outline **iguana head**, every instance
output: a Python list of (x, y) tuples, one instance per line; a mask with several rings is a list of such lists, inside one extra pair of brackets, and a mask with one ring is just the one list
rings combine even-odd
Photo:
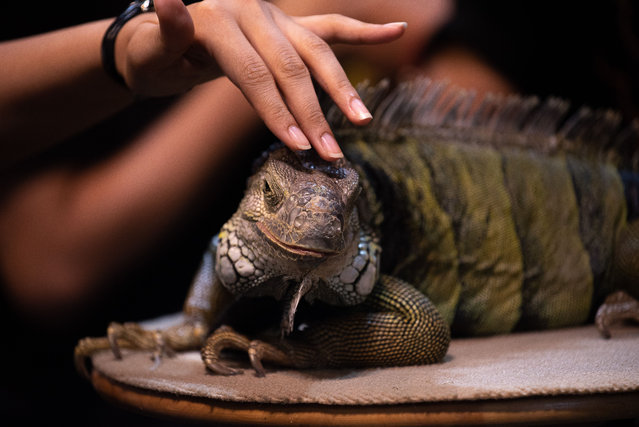
[(258, 163), (255, 173), (249, 178), (245, 194), (236, 213), (220, 232), (216, 257), (216, 274), (231, 293), (239, 295), (267, 295), (292, 300), (288, 314), (294, 313), (297, 302), (304, 295), (310, 299), (316, 298), (341, 304), (360, 302), (368, 293), (376, 276), (376, 256), (369, 256), (367, 240), (362, 236), (356, 205), (360, 190), (359, 175), (344, 159), (329, 164), (313, 152), (295, 153), (284, 147), (270, 149)]
[(330, 164), (312, 152), (295, 154), (284, 147), (271, 152), (256, 173), (249, 179), (247, 191), (239, 209), (242, 215), (257, 232), (261, 239), (291, 257), (311, 262), (319, 261), (343, 251), (353, 231), (350, 221), (354, 207), (354, 203), (360, 191), (358, 173), (342, 160)]

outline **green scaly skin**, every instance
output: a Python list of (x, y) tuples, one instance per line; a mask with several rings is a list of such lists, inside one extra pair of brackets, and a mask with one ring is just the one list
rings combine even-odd
[[(431, 299), (457, 335), (482, 335), (509, 332), (516, 329), (543, 329), (581, 324), (587, 321), (593, 310), (616, 286), (613, 275), (614, 252), (620, 236), (628, 229), (623, 186), (616, 170), (609, 165), (593, 163), (566, 156), (544, 156), (521, 150), (500, 150), (471, 146), (448, 140), (429, 140), (427, 145), (410, 137), (395, 143), (360, 142), (347, 146), (347, 154), (368, 175), (374, 189), (371, 196), (381, 199), (383, 219), (381, 226), (383, 257), (382, 271), (412, 283)], [(637, 289), (628, 284), (628, 290), (636, 295)]]

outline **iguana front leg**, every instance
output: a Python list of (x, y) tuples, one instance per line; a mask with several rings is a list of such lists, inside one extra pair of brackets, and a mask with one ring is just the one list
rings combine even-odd
[(80, 373), (88, 377), (89, 373), (86, 364), (86, 359), (98, 351), (108, 349), (112, 350), (116, 358), (121, 358), (120, 348), (152, 351), (157, 364), (162, 356), (177, 351), (200, 349), (213, 323), (225, 310), (232, 302), (233, 298), (217, 278), (214, 270), (216, 242), (215, 238), (210, 248), (205, 254), (197, 274), (191, 286), (183, 308), (184, 320), (179, 324), (163, 330), (149, 330), (136, 323), (120, 323), (114, 322), (109, 325), (106, 337), (91, 337), (80, 340), (76, 347), (74, 356), (76, 367)]
[(262, 360), (284, 366), (297, 368), (391, 366), (435, 363), (441, 361), (446, 353), (450, 340), (450, 332), (448, 326), (430, 300), (406, 282), (387, 276), (382, 276), (371, 294), (360, 308), (353, 308), (353, 312), (322, 320), (309, 325), (301, 331), (294, 331), (291, 336), (274, 343), (252, 341), (228, 328), (224, 328), (213, 333), (202, 348), (203, 359), (208, 369), (218, 374), (235, 374), (237, 370), (227, 370), (221, 361), (220, 351), (230, 348), (248, 351), (252, 365), (259, 375), (263, 375)]

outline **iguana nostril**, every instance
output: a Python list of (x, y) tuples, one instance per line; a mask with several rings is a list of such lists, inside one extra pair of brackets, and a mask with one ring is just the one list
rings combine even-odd
[(344, 215), (340, 213), (339, 213), (335, 216), (339, 224), (339, 233), (342, 233), (344, 229), (345, 223)]
[(302, 227), (305, 221), (306, 213), (304, 212), (299, 208), (294, 208), (290, 211), (288, 219), (289, 224), (293, 224), (294, 227), (298, 228)]

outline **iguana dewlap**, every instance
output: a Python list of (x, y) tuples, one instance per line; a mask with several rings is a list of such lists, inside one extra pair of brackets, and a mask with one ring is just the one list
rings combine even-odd
[[(185, 324), (163, 331), (145, 331), (135, 324), (111, 324), (107, 339), (86, 338), (76, 347), (77, 362), (99, 348), (124, 346), (157, 351), (201, 348), (205, 365), (215, 373), (230, 374), (237, 372), (224, 364), (220, 353), (228, 347), (247, 351), (258, 373), (263, 373), (262, 360), (295, 367), (356, 367), (434, 363), (443, 360), (451, 335), (487, 335), (522, 329), (556, 328), (588, 322), (605, 297), (618, 289), (639, 296), (639, 153), (637, 123), (626, 132), (617, 132), (618, 118), (610, 113), (579, 113), (566, 119), (567, 104), (553, 100), (539, 106), (534, 98), (488, 99), (477, 105), (472, 96), (423, 79), (389, 90), (383, 85), (362, 90), (364, 98), (377, 120), (365, 130), (346, 126), (333, 108), (327, 112), (348, 159), (328, 164), (312, 152), (293, 153), (282, 145), (271, 147), (258, 162), (237, 212), (213, 238), (184, 305)], [(236, 298), (270, 296), (282, 302), (281, 338), (271, 342), (252, 340), (223, 325), (207, 338), (219, 313)], [(625, 294), (603, 308), (597, 322), (603, 328), (617, 317), (639, 317), (637, 304)], [(295, 319), (302, 300), (340, 307), (301, 325)]]

